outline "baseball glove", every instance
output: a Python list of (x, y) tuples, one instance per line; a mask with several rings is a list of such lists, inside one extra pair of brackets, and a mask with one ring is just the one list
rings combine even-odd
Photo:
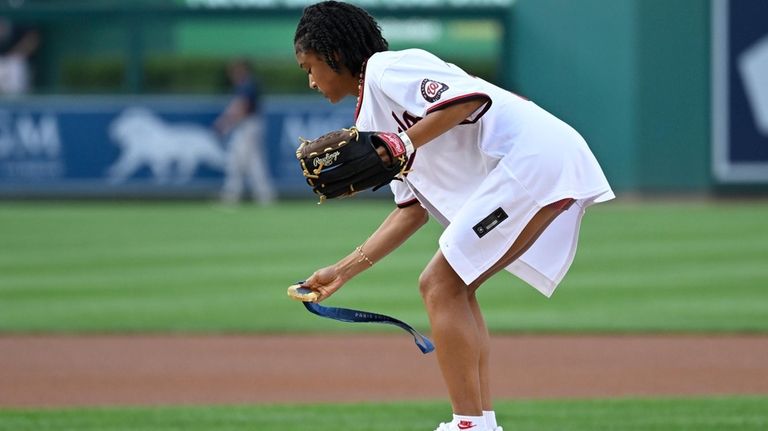
[[(405, 173), (407, 161), (406, 146), (397, 134), (385, 132), (365, 132), (354, 127), (331, 132), (311, 141), (301, 139), (301, 144), (295, 153), (307, 182), (320, 197), (321, 204), (326, 198), (348, 197), (360, 191), (371, 188), (375, 191)], [(381, 148), (385, 150), (384, 158), (376, 150)]]

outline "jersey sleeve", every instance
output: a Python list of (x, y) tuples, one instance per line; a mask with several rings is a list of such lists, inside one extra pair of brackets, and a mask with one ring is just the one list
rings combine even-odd
[(418, 203), (418, 200), (415, 195), (412, 191), (404, 182), (400, 181), (393, 181), (390, 183), (390, 187), (394, 195), (394, 201), (398, 208), (404, 208)]
[(409, 112), (422, 118), (428, 114), (455, 104), (471, 100), (482, 99), (487, 101), (463, 123), (475, 123), (490, 108), (491, 98), (481, 90), (482, 86), (479, 79), (425, 51), (413, 49), (399, 52), (399, 55), (380, 67), (376, 81), (380, 92), (397, 104), (403, 107)]

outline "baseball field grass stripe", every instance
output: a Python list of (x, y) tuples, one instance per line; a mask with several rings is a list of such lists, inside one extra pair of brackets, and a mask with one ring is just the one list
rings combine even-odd
[[(389, 201), (358, 200), (318, 206), (310, 201), (289, 201), (265, 208), (250, 206), (226, 210), (209, 203), (3, 202), (0, 206), (0, 331), (35, 332), (138, 332), (189, 331), (212, 332), (296, 332), (392, 331), (396, 329), (317, 322), (284, 296), (286, 285), (354, 250), (393, 208)], [(768, 332), (768, 264), (768, 201), (755, 202), (614, 202), (590, 209), (585, 217), (575, 263), (555, 295), (548, 300), (511, 275), (497, 274), (479, 293), (491, 330), (537, 332), (622, 332), (669, 331)], [(400, 249), (357, 278), (326, 305), (372, 310), (401, 318), (422, 332), (429, 328), (417, 285), (418, 274), (434, 253), (441, 228), (433, 221)], [(328, 230), (340, 220), (347, 224), (347, 228)]]
[[(450, 418), (450, 411), (443, 402), (411, 401), (400, 403), (189, 407), (48, 409), (0, 409), (0, 431), (61, 431), (65, 430), (156, 431), (182, 430), (189, 431), (207, 431), (212, 430), (241, 431), (335, 431), (341, 429), (361, 431), (422, 431), (435, 428), (437, 418)], [(740, 397), (584, 400), (503, 401), (496, 403), (500, 423), (507, 429), (518, 431), (671, 431), (761, 431), (768, 428), (768, 397)]]

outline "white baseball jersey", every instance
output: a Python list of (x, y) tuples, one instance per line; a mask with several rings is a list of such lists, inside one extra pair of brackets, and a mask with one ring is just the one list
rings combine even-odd
[(612, 199), (614, 195), (598, 163), (581, 136), (572, 128), (532, 102), (475, 77), (423, 50), (410, 49), (375, 53), (367, 62), (362, 91), (356, 114), (356, 125), (361, 130), (400, 132), (408, 128), (430, 113), (471, 99), (481, 99), (486, 102), (461, 124), (419, 148), (413, 155), (411, 169), (404, 182), (392, 181), (391, 186), (398, 206), (408, 205), (416, 200), (447, 228), (440, 239), (441, 250), (451, 265), (468, 285), (502, 257), (536, 212), (547, 205), (565, 198), (577, 199), (577, 204), (555, 220), (530, 249), (508, 269), (549, 297), (572, 262), (581, 215), (588, 204)]

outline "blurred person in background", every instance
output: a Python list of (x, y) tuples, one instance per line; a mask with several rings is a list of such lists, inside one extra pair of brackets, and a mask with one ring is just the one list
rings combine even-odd
[(261, 111), (261, 94), (259, 84), (254, 77), (250, 63), (242, 58), (230, 62), (227, 70), (229, 79), (233, 87), (233, 96), (223, 112), (215, 121), (214, 126), (227, 140), (228, 153), (225, 168), (225, 179), (221, 194), (221, 201), (226, 204), (235, 204), (240, 202), (247, 186), (249, 188), (254, 200), (261, 204), (268, 204), (274, 201), (275, 193), (267, 167), (263, 142), (264, 124)]
[(28, 93), (31, 87), (31, 74), (29, 61), (31, 56), (36, 52), (40, 42), (39, 32), (33, 27), (17, 25), (6, 18), (0, 16), (0, 95), (20, 95)]

